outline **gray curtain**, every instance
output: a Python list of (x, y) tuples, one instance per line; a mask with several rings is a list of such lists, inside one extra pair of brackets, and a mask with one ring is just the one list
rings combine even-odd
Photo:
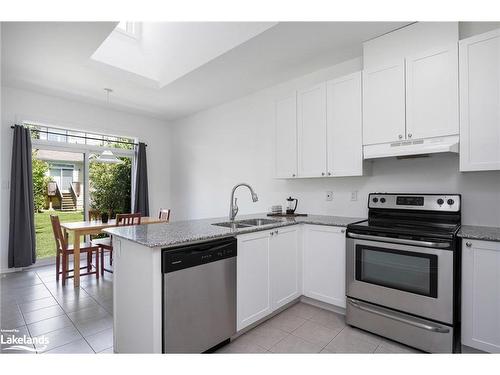
[(134, 213), (140, 213), (144, 216), (149, 216), (149, 209), (148, 186), (147, 168), (146, 151), (146, 145), (143, 143), (139, 143), (137, 150), (136, 158), (135, 179)]
[(33, 183), (32, 180), (32, 151), (30, 130), (17, 124), (14, 128), (11, 171), (9, 233), (8, 260), (8, 267), (24, 267), (32, 265), (36, 260), (36, 245), (34, 221)]

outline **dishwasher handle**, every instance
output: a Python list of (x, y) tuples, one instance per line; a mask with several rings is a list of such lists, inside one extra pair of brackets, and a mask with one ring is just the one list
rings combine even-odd
[(235, 238), (225, 238), (227, 239), (217, 240), (190, 245), (162, 250), (162, 273), (168, 273), (213, 262), (218, 261), (237, 256), (237, 242)]

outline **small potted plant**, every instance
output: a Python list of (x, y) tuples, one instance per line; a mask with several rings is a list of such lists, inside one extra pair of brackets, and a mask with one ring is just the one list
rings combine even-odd
[(103, 223), (107, 223), (109, 219), (113, 217), (113, 214), (116, 210), (117, 205), (115, 196), (110, 192), (102, 192), (101, 194), (95, 195), (91, 207), (96, 210), (100, 212), (100, 216)]
[(107, 223), (109, 219), (109, 213), (105, 211), (101, 211), (101, 219), (102, 223)]

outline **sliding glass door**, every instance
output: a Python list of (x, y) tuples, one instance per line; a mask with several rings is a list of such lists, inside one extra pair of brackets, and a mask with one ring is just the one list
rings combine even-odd
[(86, 175), (86, 153), (71, 151), (64, 149), (57, 149), (45, 147), (35, 146), (32, 151), (33, 180), (35, 213), (35, 228), (37, 261), (55, 257), (56, 253), (56, 246), (49, 215), (57, 215), (61, 222), (82, 221), (85, 217), (85, 196), (87, 191), (85, 187)]
[(132, 167), (135, 154), (134, 146), (137, 140), (131, 138), (93, 133), (76, 130), (65, 129), (24, 121), (24, 125), (31, 129), (33, 150), (33, 175), (35, 198), (35, 219), (38, 259), (44, 259), (55, 256), (56, 251), (54, 238), (50, 221), (50, 214), (57, 214), (62, 222), (90, 220), (89, 212), (91, 209), (98, 220), (101, 213), (107, 213), (113, 216), (119, 213), (131, 213), (132, 181)]

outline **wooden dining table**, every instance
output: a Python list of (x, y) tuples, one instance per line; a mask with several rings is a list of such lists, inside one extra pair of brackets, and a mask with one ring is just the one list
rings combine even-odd
[[(101, 220), (96, 220), (73, 222), (65, 222), (60, 224), (63, 231), (65, 238), (68, 239), (69, 233), (73, 232), (74, 259), (74, 265), (79, 265), (80, 263), (80, 237), (88, 235), (96, 235), (102, 233), (102, 230), (107, 228), (116, 226), (116, 222), (115, 219), (110, 219), (107, 223), (103, 223)], [(151, 224), (164, 222), (167, 220), (162, 220), (157, 217), (141, 217), (141, 224)], [(74, 266), (74, 287), (79, 287), (80, 283), (80, 267)]]

